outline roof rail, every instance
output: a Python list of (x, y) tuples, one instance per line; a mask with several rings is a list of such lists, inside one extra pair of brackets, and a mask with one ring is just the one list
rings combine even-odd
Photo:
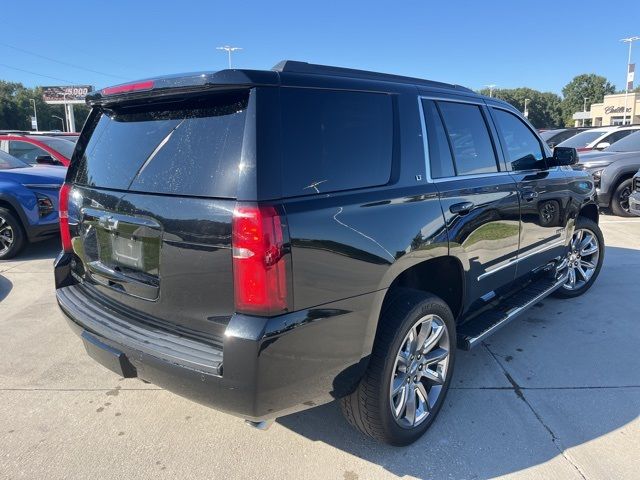
[(283, 60), (272, 67), (272, 71), (336, 76), (394, 82), (460, 90), (465, 92), (474, 93), (472, 89), (458, 85), (434, 81), (411, 77), (361, 70), (339, 67), (314, 64), (306, 62), (287, 60)]

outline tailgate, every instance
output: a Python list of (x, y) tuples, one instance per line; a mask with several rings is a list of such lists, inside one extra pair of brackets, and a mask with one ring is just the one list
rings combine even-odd
[(94, 109), (84, 130), (68, 178), (73, 184), (69, 212), (74, 252), (80, 260), (75, 266), (75, 274), (95, 295), (131, 311), (131, 317), (147, 318), (151, 326), (189, 336), (209, 338), (214, 344), (219, 342), (233, 310), (233, 290), (231, 236), (232, 221), (248, 94), (238, 92), (161, 104), (129, 105), (119, 109)]

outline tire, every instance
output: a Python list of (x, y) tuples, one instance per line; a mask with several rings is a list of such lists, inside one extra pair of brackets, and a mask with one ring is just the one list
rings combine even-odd
[(23, 228), (20, 222), (10, 210), (4, 208), (0, 208), (0, 260), (4, 260), (12, 258), (18, 254), (23, 248), (26, 243), (26, 236)]
[(611, 210), (614, 215), (622, 217), (632, 217), (633, 215), (629, 210), (629, 196), (632, 192), (632, 177), (621, 182), (614, 191), (611, 201)]
[[(445, 399), (453, 373), (456, 345), (456, 331), (454, 318), (448, 305), (438, 297), (417, 290), (401, 289), (384, 305), (368, 368), (355, 391), (340, 400), (342, 412), (349, 423), (363, 433), (379, 441), (397, 446), (408, 445), (420, 438), (434, 421)], [(419, 357), (420, 349), (411, 349), (411, 338), (426, 339), (423, 344), (428, 346)], [(400, 386), (397, 395), (391, 393), (392, 380), (394, 386)], [(405, 354), (408, 362), (404, 364), (399, 358)], [(409, 408), (415, 401), (416, 409)], [(409, 351), (416, 351), (412, 358)], [(393, 409), (400, 412), (395, 415)], [(409, 421), (414, 418), (414, 425)]]
[[(570, 274), (570, 276), (565, 285), (553, 292), (554, 296), (562, 298), (571, 298), (579, 296), (585, 293), (594, 283), (600, 272), (604, 258), (605, 248), (604, 239), (601, 231), (597, 223), (590, 219), (579, 215), (576, 221), (576, 225), (572, 240), (572, 247), (563, 261), (564, 266)], [(583, 247), (579, 253), (577, 248), (573, 248), (574, 244), (579, 247), (581, 243), (588, 241), (587, 233), (592, 236), (596, 243), (590, 242)], [(585, 256), (584, 252), (589, 251), (594, 244), (597, 247), (598, 251)], [(575, 280), (573, 285), (571, 284), (571, 272), (572, 268)], [(594, 269), (586, 268), (586, 264), (592, 264)], [(589, 274), (587, 279), (579, 270)], [(572, 267), (572, 263), (580, 265), (580, 268)], [(579, 255), (576, 259), (575, 255), (576, 251)], [(578, 237), (581, 231), (583, 237)], [(577, 244), (575, 240), (580, 240)]]

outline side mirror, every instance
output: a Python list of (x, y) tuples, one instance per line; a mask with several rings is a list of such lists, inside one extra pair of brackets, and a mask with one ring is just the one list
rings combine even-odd
[(610, 146), (610, 143), (608, 142), (599, 142), (595, 147), (595, 149), (600, 150), (604, 149)]
[(571, 147), (555, 147), (553, 151), (553, 156), (548, 163), (549, 163), (549, 167), (564, 166), (568, 166), (573, 165), (578, 163), (579, 159), (578, 153), (576, 149)]
[(48, 155), (39, 155), (41, 156), (37, 156), (35, 160), (37, 164), (42, 165), (57, 165), (58, 163), (52, 156)]

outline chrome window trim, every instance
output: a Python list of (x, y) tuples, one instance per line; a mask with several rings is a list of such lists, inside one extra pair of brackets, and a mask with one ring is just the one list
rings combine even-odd
[[(417, 95), (420, 118), (425, 164), (426, 180), (430, 183), (438, 183), (460, 179), (470, 179), (509, 175), (512, 172), (500, 170), (501, 171), (493, 172), (474, 174), (464, 174), (445, 177), (433, 178), (431, 174), (429, 150), (425, 116), (423, 104), (422, 100), (444, 101), (468, 104), (483, 107), (488, 107), (484, 101), (480, 100), (473, 101), (469, 100), (452, 99), (444, 97), (433, 96)], [(499, 160), (495, 147), (493, 137), (491, 132), (487, 125), (487, 132), (491, 140), (497, 160)]]
[(530, 257), (565, 244), (565, 238), (558, 241), (529, 252), (523, 256), (519, 256), (511, 260), (505, 264), (501, 265), (478, 276), (477, 279), (479, 281), (495, 273), (503, 270), (509, 267), (517, 264), (517, 263)]

